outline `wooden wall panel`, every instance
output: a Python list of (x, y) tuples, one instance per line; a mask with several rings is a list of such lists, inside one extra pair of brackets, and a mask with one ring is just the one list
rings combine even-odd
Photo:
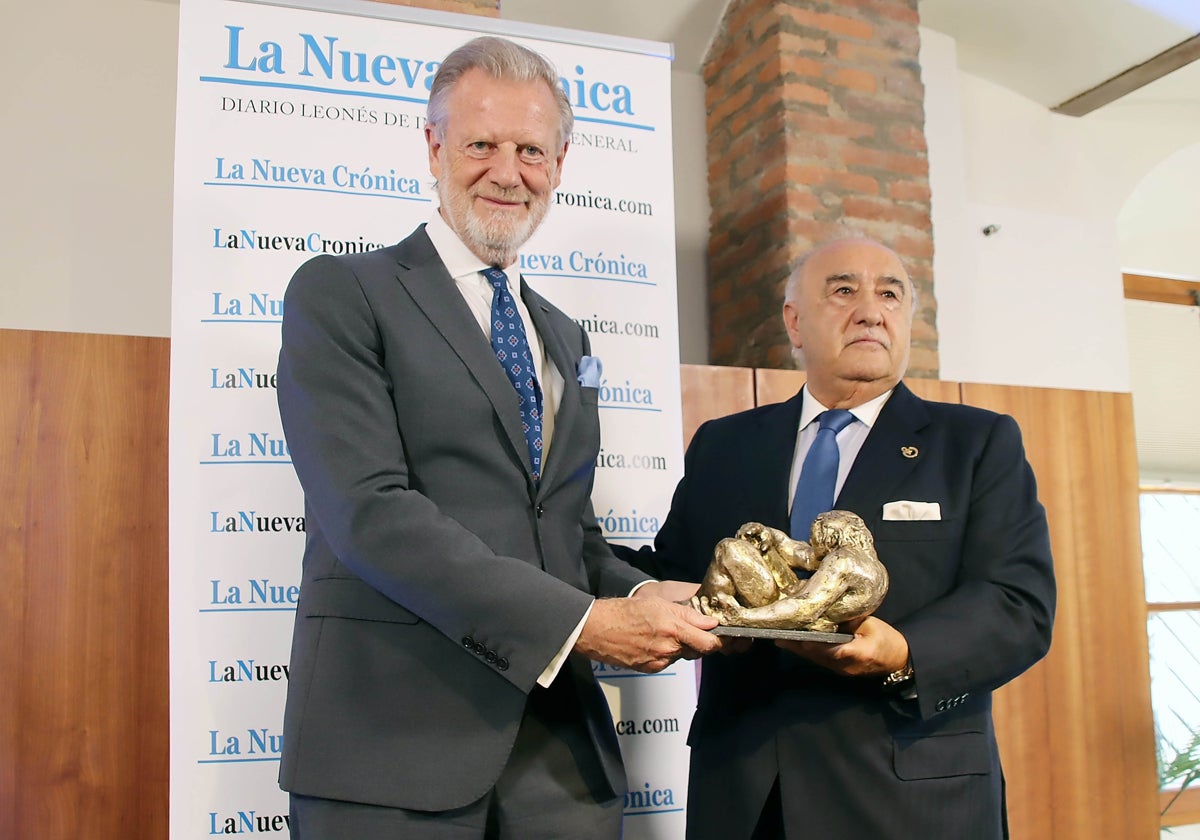
[(1189, 306), (1200, 306), (1200, 282), (1136, 274), (1125, 273), (1123, 276), (1124, 298)]
[(997, 695), (996, 719), (1008, 781), (1013, 840), (1098, 840), (1148, 840), (1158, 837), (1157, 791), (1150, 695), (1131, 395), (1123, 394), (964, 384), (963, 402), (1014, 415), (1021, 425), (1030, 462), (1038, 476), (1040, 496), (1048, 511), (1059, 592), (1054, 641), (1048, 658)]
[(163, 339), (0, 330), (0, 557), (4, 632), (0, 634), (0, 672), (6, 687), (0, 692), (0, 837), (48, 840), (165, 838), (167, 832), (168, 766), (167, 540), (167, 447), (168, 341)]
[[(757, 405), (785, 401), (795, 395), (806, 382), (805, 371), (789, 370), (754, 369)], [(960, 385), (956, 382), (926, 379), (905, 379), (905, 384), (918, 396), (930, 400), (956, 403), (960, 401)]]
[[(0, 838), (161, 840), (167, 833), (168, 751), (166, 478), (168, 342), (164, 339), (0, 331), (0, 572), (6, 585), (0, 589), (0, 674), (11, 675), (0, 694)], [(1045, 661), (998, 694), (996, 718), (1006, 770), (1014, 840), (1150, 840), (1157, 837), (1156, 791), (1130, 396), (912, 380), (908, 386), (926, 398), (979, 405), (1012, 414), (1020, 421), (1050, 519), (1061, 591), (1054, 647)], [(704, 419), (791, 397), (805, 380), (802, 372), (683, 366), (684, 442)]]
[(940, 402), (958, 403), (962, 402), (961, 395), (961, 387), (960, 383), (949, 381), (925, 379), (904, 379), (905, 385), (915, 394), (923, 399)]
[(686, 449), (698, 427), (705, 421), (754, 407), (754, 372), (751, 368), (689, 365), (680, 365), (682, 408), (683, 444)]
[(806, 382), (806, 375), (804, 371), (794, 370), (754, 369), (756, 405), (765, 405), (785, 401), (794, 396)]

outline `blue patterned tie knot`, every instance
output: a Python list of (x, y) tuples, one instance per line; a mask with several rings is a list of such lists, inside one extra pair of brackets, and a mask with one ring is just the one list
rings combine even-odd
[(840, 459), (836, 436), (855, 419), (853, 414), (844, 408), (823, 411), (818, 417), (819, 429), (802, 465), (791, 512), (790, 533), (793, 539), (808, 541), (813, 520), (821, 513), (832, 509)]
[(542, 452), (542, 393), (537, 380), (525, 328), (518, 314), (515, 302), (509, 290), (505, 272), (494, 267), (481, 271), (493, 286), (494, 291), (491, 309), (491, 344), (498, 360), (518, 395), (523, 429), (530, 457), (533, 478), (540, 479)]

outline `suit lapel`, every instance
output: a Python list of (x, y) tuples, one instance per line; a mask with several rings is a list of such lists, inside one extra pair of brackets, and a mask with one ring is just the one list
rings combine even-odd
[(501, 368), (490, 345), (422, 227), (396, 246), (398, 266), (397, 278), (417, 305), (462, 361), (487, 396), (514, 450), (529, 473), (531, 468), (515, 390)]
[(865, 441), (835, 503), (836, 508), (856, 511), (869, 523), (880, 518), (884, 502), (893, 498), (893, 489), (906, 478), (920, 461), (923, 437), (920, 432), (930, 421), (923, 402), (900, 382), (886, 403)]
[[(550, 317), (550, 304), (525, 283), (523, 276), (520, 282), (520, 293), (533, 322), (532, 326), (536, 331), (549, 361), (557, 368), (563, 381), (563, 389), (554, 419), (553, 441), (566, 441), (578, 416), (580, 403), (579, 388), (575, 373), (577, 360), (567, 344), (565, 338), (555, 327)], [(555, 447), (553, 443), (543, 465), (542, 488), (550, 487), (559, 477), (563, 456), (555, 456)], [(543, 370), (543, 379), (547, 378), (547, 372)]]
[(761, 428), (758, 433), (762, 437), (758, 445), (746, 448), (746, 453), (754, 458), (745, 464), (746, 474), (759, 477), (749, 485), (754, 496), (750, 509), (765, 511), (762, 523), (787, 532), (791, 523), (788, 506), (790, 476), (797, 438), (803, 391), (763, 415)]

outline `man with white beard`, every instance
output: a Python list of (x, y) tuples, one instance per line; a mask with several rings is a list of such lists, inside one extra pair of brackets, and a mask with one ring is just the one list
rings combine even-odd
[(655, 581), (611, 555), (596, 523), (590, 497), (599, 442), (598, 367), (583, 330), (520, 279), (518, 250), (543, 220), (560, 175), (574, 120), (554, 70), (541, 56), (508, 41), (485, 36), (458, 48), (442, 63), (431, 89), (425, 140), (441, 206), (429, 221), (397, 245), (356, 255), (314, 257), (295, 273), (285, 297), (277, 397), (293, 463), (305, 493), (307, 535), (285, 714), (280, 783), (290, 793), (293, 840), (404, 838), (618, 838), (625, 781), (612, 722), (589, 659), (649, 672), (718, 648), (714, 620), (677, 603), (694, 593), (695, 585)]

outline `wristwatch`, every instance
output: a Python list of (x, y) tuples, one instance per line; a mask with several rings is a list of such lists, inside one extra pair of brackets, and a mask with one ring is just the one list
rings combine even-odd
[(882, 686), (885, 690), (898, 692), (903, 690), (911, 684), (914, 678), (914, 670), (910, 659), (904, 667), (888, 674), (883, 681)]

